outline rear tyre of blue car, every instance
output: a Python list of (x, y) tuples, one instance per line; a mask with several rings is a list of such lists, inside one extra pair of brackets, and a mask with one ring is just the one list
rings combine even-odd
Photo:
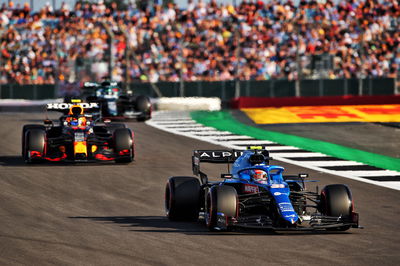
[(178, 176), (176, 177), (171, 177), (168, 181), (166, 185), (165, 196), (165, 204), (166, 214), (169, 220), (176, 221), (194, 221), (198, 220), (200, 208), (200, 183), (198, 179), (193, 177)]
[(205, 212), (205, 220), (207, 228), (211, 231), (221, 231), (230, 229), (228, 223), (229, 219), (233, 217), (237, 217), (238, 203), (238, 197), (235, 188), (228, 186), (223, 185), (221, 186), (213, 186), (209, 191), (207, 195), (206, 201)]
[[(353, 207), (352, 196), (350, 190), (346, 185), (342, 184), (333, 184), (325, 186), (321, 193), (320, 210), (322, 214), (329, 216), (337, 217), (341, 217), (345, 220), (351, 220), (351, 214)], [(347, 230), (352, 226), (344, 226), (330, 229), (328, 230), (345, 231)]]

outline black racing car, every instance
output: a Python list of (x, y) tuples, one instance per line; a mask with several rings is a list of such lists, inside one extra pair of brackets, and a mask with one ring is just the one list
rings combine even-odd
[(89, 82), (85, 82), (82, 90), (87, 102), (98, 102), (101, 106), (101, 113), (103, 118), (116, 119), (136, 119), (139, 121), (144, 121), (151, 118), (152, 108), (151, 101), (147, 96), (141, 95), (136, 96), (129, 92), (123, 90), (117, 82), (105, 81), (101, 83)]
[(134, 135), (132, 131), (123, 124), (117, 123), (98, 123), (90, 113), (84, 113), (83, 109), (98, 108), (97, 103), (81, 103), (77, 104), (67, 103), (51, 103), (47, 105), (47, 109), (68, 112), (60, 117), (59, 121), (53, 121), (48, 119), (44, 120), (44, 124), (34, 124), (24, 125), (22, 132), (22, 156), (26, 163), (37, 163), (47, 161), (63, 161), (76, 162), (99, 161), (112, 161), (126, 163), (132, 162), (134, 158)]

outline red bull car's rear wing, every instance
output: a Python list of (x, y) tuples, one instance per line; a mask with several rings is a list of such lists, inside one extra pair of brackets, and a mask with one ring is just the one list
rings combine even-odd
[(69, 113), (68, 112), (73, 105), (78, 105), (82, 107), (86, 111), (96, 111), (100, 109), (100, 107), (99, 103), (90, 102), (92, 103), (73, 102), (75, 103), (48, 103), (46, 106), (47, 111), (57, 111), (65, 113)]

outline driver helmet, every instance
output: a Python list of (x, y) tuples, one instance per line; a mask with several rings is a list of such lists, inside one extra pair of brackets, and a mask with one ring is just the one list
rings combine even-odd
[(257, 169), (253, 171), (253, 176), (252, 174), (253, 180), (258, 181), (265, 181), (269, 178), (267, 178), (267, 174), (266, 172), (262, 170)]
[(70, 121), (70, 125), (72, 126), (76, 126), (79, 127), (86, 126), (86, 119), (83, 117), (75, 118), (75, 117)]
[(79, 126), (79, 120), (75, 118), (71, 120), (70, 123), (71, 126)]

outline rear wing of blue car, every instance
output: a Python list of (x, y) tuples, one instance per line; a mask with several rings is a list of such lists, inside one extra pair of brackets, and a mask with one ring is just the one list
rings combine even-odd
[(243, 153), (243, 151), (235, 150), (194, 150), (192, 158), (192, 167), (193, 173), (194, 175), (198, 175), (201, 173), (200, 168), (200, 163), (206, 163), (227, 164), (234, 163), (236, 159), (240, 157)]
[[(242, 156), (245, 151), (243, 150), (194, 150), (192, 158), (192, 166), (193, 174), (198, 176), (204, 175), (200, 169), (200, 164), (203, 163), (226, 164), (231, 164), (235, 162), (240, 156)], [(255, 153), (250, 156), (249, 160), (255, 160), (254, 163), (263, 163), (267, 162), (268, 163), (271, 158), (268, 151), (264, 147), (258, 146), (248, 147), (247, 150), (252, 150), (250, 151)]]

